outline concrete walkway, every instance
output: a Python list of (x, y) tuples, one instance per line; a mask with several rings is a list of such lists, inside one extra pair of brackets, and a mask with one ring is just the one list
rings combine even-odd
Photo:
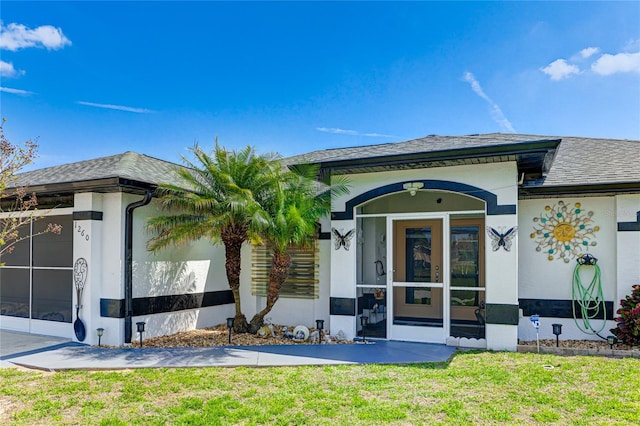
[(24, 344), (19, 348), (4, 348), (10, 341), (32, 340), (34, 335), (0, 331), (0, 366), (6, 367), (13, 365), (46, 370), (67, 370), (82, 369), (91, 370), (144, 368), (213, 367), (228, 367), (245, 366), (256, 367), (279, 366), (358, 364), (398, 364), (432, 362), (443, 362), (449, 359), (456, 349), (442, 345), (378, 340), (371, 344), (334, 345), (292, 345), (242, 346), (196, 348), (134, 348), (108, 349), (84, 345), (68, 341), (53, 341), (43, 337), (43, 345), (39, 348)]

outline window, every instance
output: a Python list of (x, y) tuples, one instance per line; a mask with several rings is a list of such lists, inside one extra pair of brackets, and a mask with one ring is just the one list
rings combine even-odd
[[(0, 260), (6, 265), (0, 269), (0, 315), (72, 323), (73, 278), (72, 274), (73, 258), (73, 221), (70, 215), (63, 216), (51, 216), (29, 223), (20, 229), (20, 235), (27, 237), (14, 246), (14, 250), (10, 253), (4, 254)], [(49, 223), (62, 225), (61, 235), (50, 233), (32, 236), (46, 229)]]
[[(291, 264), (287, 280), (283, 283), (279, 297), (288, 298), (294, 298), (315, 299), (319, 298), (318, 272), (319, 268), (318, 259), (318, 250), (317, 245), (315, 242), (311, 248), (290, 248), (289, 253), (291, 256)], [(252, 286), (251, 290), (253, 295), (262, 296), (266, 296), (269, 280), (269, 273), (271, 266), (272, 259), (270, 245), (252, 246)]]

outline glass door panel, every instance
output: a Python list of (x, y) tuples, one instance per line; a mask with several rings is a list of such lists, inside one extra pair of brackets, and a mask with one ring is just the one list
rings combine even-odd
[(480, 339), (485, 337), (485, 304), (484, 269), (484, 235), (481, 231), (485, 228), (483, 219), (455, 219), (451, 221), (450, 236), (450, 258), (451, 272), (450, 295), (450, 336), (455, 337), (460, 337)]
[(463, 290), (452, 290), (451, 295), (450, 318), (451, 316), (450, 329), (450, 335), (454, 337), (478, 338), (485, 338), (485, 291)]
[[(443, 316), (442, 249), (442, 220), (403, 220), (394, 222), (393, 297), (393, 312), (392, 321), (394, 338), (411, 340), (438, 341), (442, 339)], [(437, 329), (432, 332), (426, 331), (417, 331), (416, 327)]]
[[(357, 303), (358, 317), (356, 327), (358, 336), (368, 338), (387, 338), (387, 293), (386, 288), (372, 287), (357, 287)], [(366, 323), (362, 321), (361, 317), (366, 317)]]
[(480, 226), (451, 226), (451, 287), (479, 287), (479, 238)]

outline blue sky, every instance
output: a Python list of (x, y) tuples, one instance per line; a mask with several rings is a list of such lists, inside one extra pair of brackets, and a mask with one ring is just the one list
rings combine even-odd
[(196, 142), (210, 147), (217, 136), (224, 147), (235, 148), (254, 144), (261, 152), (276, 151), (286, 156), (319, 149), (401, 141), (433, 134), (456, 135), (493, 132), (640, 139), (640, 2), (422, 2), (418, 3), (208, 2), (1, 2), (0, 81), (1, 115), (6, 118), (5, 133), (13, 143), (36, 137), (41, 148), (34, 167), (44, 167), (132, 150), (176, 162)]

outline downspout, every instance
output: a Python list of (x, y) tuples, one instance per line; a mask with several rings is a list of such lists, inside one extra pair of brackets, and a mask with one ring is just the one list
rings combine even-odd
[(133, 259), (132, 253), (133, 249), (133, 214), (135, 209), (146, 205), (150, 203), (153, 194), (151, 190), (147, 190), (143, 199), (132, 203), (126, 207), (125, 222), (125, 273), (124, 282), (125, 304), (125, 319), (124, 323), (125, 343), (131, 343), (132, 335), (132, 302), (133, 298), (132, 293), (133, 267), (132, 265)]

